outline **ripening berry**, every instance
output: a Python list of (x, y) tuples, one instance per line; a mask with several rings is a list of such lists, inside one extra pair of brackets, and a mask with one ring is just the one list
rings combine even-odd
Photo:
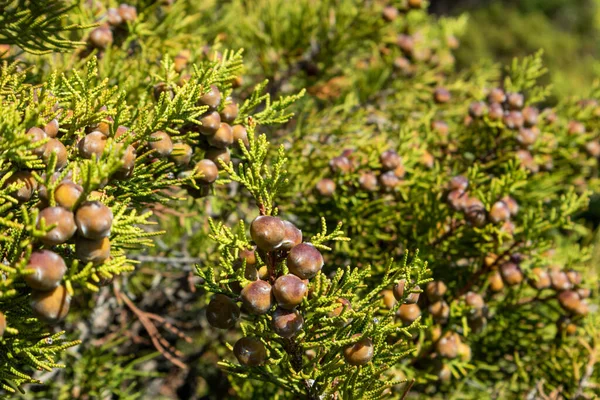
[(44, 131), (47, 136), (51, 138), (55, 138), (58, 134), (59, 130), (59, 124), (57, 119), (54, 119), (47, 123), (44, 128)]
[(60, 322), (67, 316), (70, 307), (71, 297), (64, 285), (59, 285), (59, 286), (49, 291), (33, 291), (31, 295), (30, 302), (34, 315), (40, 320), (50, 324), (54, 324)]
[(113, 35), (111, 30), (108, 27), (103, 26), (96, 28), (90, 33), (89, 40), (92, 46), (98, 49), (103, 50), (110, 46), (113, 42)]
[(502, 105), (497, 103), (493, 103), (489, 105), (488, 113), (488, 117), (490, 120), (497, 121), (503, 119), (504, 115), (504, 111)]
[(384, 191), (391, 191), (400, 184), (400, 180), (394, 172), (395, 171), (389, 171), (382, 173), (379, 177), (379, 183)]
[(235, 343), (233, 351), (235, 356), (241, 365), (253, 367), (263, 365), (267, 356), (265, 347), (260, 340), (252, 337), (243, 337)]
[(213, 161), (207, 159), (203, 159), (196, 164), (194, 168), (194, 173), (201, 175), (197, 179), (203, 183), (208, 184), (213, 183), (218, 177), (218, 173), (219, 173), (218, 169), (216, 165)]
[(481, 227), (485, 225), (487, 220), (486, 215), (485, 209), (483, 203), (479, 199), (471, 197), (466, 201), (464, 209), (466, 218), (473, 226), (477, 227)]
[(494, 271), (488, 276), (488, 280), (490, 289), (494, 292), (499, 292), (503, 290), (504, 288), (504, 283), (501, 275), (498, 271)]
[(523, 280), (523, 274), (521, 270), (518, 265), (512, 262), (504, 263), (500, 268), (500, 272), (502, 276), (503, 280), (507, 285), (512, 286), (520, 284)]
[(580, 298), (585, 299), (590, 297), (591, 295), (591, 289), (587, 288), (577, 288), (576, 291), (580, 297)]
[(581, 300), (578, 294), (574, 291), (566, 290), (559, 293), (558, 296), (559, 303), (563, 309), (569, 312), (574, 313), (578, 313), (581, 306)]
[(435, 159), (433, 155), (429, 152), (425, 150), (421, 157), (420, 161), (426, 168), (431, 169), (433, 168), (435, 163)]
[(524, 124), (528, 127), (532, 127), (536, 125), (538, 121), (539, 114), (539, 110), (536, 108), (531, 106), (527, 106), (522, 110), (522, 114), (524, 119)]
[(101, 239), (110, 235), (113, 219), (113, 214), (110, 208), (98, 201), (89, 201), (82, 204), (77, 210), (75, 216), (75, 220), (79, 234), (88, 239)]
[(590, 156), (598, 158), (599, 156), (600, 158), (600, 141), (596, 140), (592, 140), (585, 145), (586, 150)]
[(469, 198), (468, 194), (460, 190), (453, 190), (448, 193), (447, 200), (448, 203), (453, 210), (460, 211), (464, 211)]
[[(374, 347), (371, 338), (364, 338), (349, 346), (344, 349), (344, 357), (346, 361), (349, 365), (357, 366), (364, 365), (370, 362), (374, 355)], [(355, 334), (352, 338), (357, 338), (361, 336), (361, 334)]]
[[(121, 159), (122, 165), (115, 173), (114, 176), (116, 179), (125, 180), (132, 177), (135, 166), (135, 162), (137, 156), (135, 146), (129, 145), (125, 150)], [(121, 151), (122, 147), (122, 144), (117, 144), (117, 151)]]
[(566, 273), (558, 268), (552, 268), (549, 273), (553, 289), (559, 291), (567, 290), (572, 288), (572, 285)]
[(529, 151), (525, 150), (518, 150), (516, 153), (518, 159), (519, 159), (521, 166), (530, 171), (534, 173), (539, 171), (539, 167), (532, 155)]
[(213, 135), (209, 136), (207, 140), (210, 145), (214, 147), (220, 148), (224, 148), (229, 147), (233, 144), (233, 131), (230, 125), (226, 123), (222, 122), (217, 130)]
[(421, 314), (420, 307), (416, 304), (402, 304), (398, 309), (396, 314), (401, 320), (405, 325), (408, 325), (415, 321)]
[(373, 191), (377, 190), (378, 184), (377, 180), (377, 176), (374, 173), (370, 172), (364, 172), (359, 178), (359, 184), (361, 188), (362, 189), (366, 191)]
[[(27, 131), (27, 135), (32, 143), (37, 143), (42, 141), (47, 138), (46, 133), (41, 129), (36, 127), (32, 127)], [(45, 148), (45, 143), (33, 149), (32, 153), (38, 156), (42, 156)]]
[(557, 322), (558, 331), (570, 336), (574, 335), (577, 331), (577, 326), (573, 323), (571, 322), (570, 318), (566, 317), (567, 316), (562, 316)]
[(247, 266), (255, 266), (257, 261), (256, 254), (256, 247), (251, 248), (253, 249), (243, 249), (239, 251), (239, 256), (240, 260), (245, 261)]
[(533, 145), (536, 141), (539, 134), (539, 130), (536, 126), (531, 128), (522, 128), (520, 129), (516, 139), (523, 147), (527, 147)]
[(432, 121), (431, 124), (431, 130), (438, 134), (441, 138), (442, 137), (446, 138), (449, 132), (449, 128), (448, 124), (444, 121), (440, 121), (438, 120), (436, 121)]
[(530, 283), (535, 289), (540, 290), (551, 287), (551, 280), (550, 276), (547, 271), (538, 267), (532, 268), (533, 279), (530, 280)]
[(174, 67), (175, 71), (179, 73), (183, 71), (187, 66), (190, 56), (190, 52), (184, 50), (176, 55), (173, 60)]
[(211, 85), (210, 90), (205, 94), (200, 97), (199, 101), (200, 105), (206, 105), (212, 109), (216, 109), (220, 105), (221, 101), (221, 94), (219, 90), (215, 85)]
[(123, 22), (132, 22), (136, 20), (137, 16), (137, 11), (136, 7), (125, 4), (120, 4), (118, 8), (118, 13), (121, 18), (122, 18)]
[(508, 93), (507, 95), (506, 102), (509, 108), (513, 110), (519, 110), (523, 108), (524, 104), (524, 96), (520, 93)]
[(508, 129), (515, 130), (522, 128), (524, 124), (524, 120), (521, 112), (517, 111), (509, 111), (511, 112), (506, 112), (503, 117), (503, 121), (505, 125)]
[(578, 286), (582, 281), (582, 277), (580, 273), (574, 270), (570, 270), (566, 272), (566, 274), (570, 283), (574, 286)]
[(396, 43), (403, 52), (408, 55), (412, 54), (412, 53), (414, 49), (414, 40), (412, 36), (404, 34), (399, 34), (401, 35), (398, 35)]
[(345, 156), (342, 155), (332, 158), (329, 163), (330, 168), (333, 173), (339, 173), (344, 174), (349, 172), (353, 169), (352, 162)]
[(36, 290), (45, 291), (51, 290), (55, 288), (59, 285), (67, 271), (67, 266), (61, 256), (49, 250), (40, 250), (32, 252), (24, 271), (33, 272), (24, 276), (24, 280), (29, 287)]
[(425, 291), (428, 299), (432, 302), (438, 301), (438, 300), (442, 299), (446, 292), (447, 292), (447, 288), (446, 284), (442, 281), (432, 281), (427, 284)]
[(7, 325), (5, 316), (1, 311), (0, 314), (0, 338), (2, 338), (5, 331)]
[(383, 170), (388, 171), (393, 170), (397, 167), (402, 164), (402, 159), (398, 153), (393, 150), (387, 150), (380, 155), (380, 160)]
[(568, 126), (568, 133), (572, 135), (581, 135), (585, 133), (586, 131), (585, 125), (583, 123), (576, 121), (569, 121)]
[(15, 190), (10, 193), (11, 197), (20, 202), (25, 202), (30, 200), (35, 190), (38, 186), (37, 182), (30, 171), (17, 171), (6, 180), (5, 187), (7, 187), (12, 184), (16, 184), (22, 187)]
[(482, 296), (477, 293), (470, 291), (466, 293), (465, 297), (465, 301), (466, 305), (473, 309), (478, 310), (482, 309), (485, 305), (485, 303), (482, 297)]
[(210, 325), (216, 328), (223, 329), (228, 329), (234, 326), (240, 315), (240, 310), (236, 303), (228, 296), (221, 294), (216, 294), (206, 308), (206, 318)]
[(117, 9), (115, 8), (109, 8), (107, 11), (107, 22), (112, 26), (116, 26), (120, 25), (123, 21), (122, 17), (119, 14)]
[(271, 325), (274, 332), (278, 335), (285, 338), (290, 338), (296, 335), (303, 327), (304, 320), (301, 314), (298, 310), (290, 310), (281, 308), (277, 308), (272, 315), (272, 321)]
[(230, 124), (234, 122), (238, 115), (239, 111), (238, 105), (235, 103), (231, 103), (226, 105), (220, 113), (220, 116), (222, 121)]
[(83, 193), (83, 187), (73, 182), (69, 181), (65, 181), (58, 185), (54, 193), (54, 197), (57, 204), (58, 205), (69, 210), (73, 210), (74, 207), (79, 200)]
[(457, 175), (450, 180), (450, 189), (453, 190), (465, 191), (468, 187), (469, 183), (468, 179), (465, 176), (461, 175)]
[(290, 272), (302, 279), (312, 279), (321, 270), (324, 264), (324, 260), (319, 250), (309, 243), (301, 243), (290, 250), (287, 259), (287, 266)]
[(445, 384), (450, 382), (452, 378), (452, 372), (449, 366), (444, 364), (443, 363), (437, 372), (437, 376), (439, 381)]
[(189, 164), (191, 160), (193, 155), (193, 151), (192, 147), (185, 143), (175, 143), (173, 146), (173, 150), (170, 156), (171, 160), (178, 166), (184, 166)]
[(469, 115), (473, 118), (478, 119), (482, 117), (486, 114), (487, 110), (487, 106), (484, 102), (480, 101), (477, 101), (470, 104), (469, 109)]
[(267, 313), (272, 307), (274, 302), (273, 301), (272, 288), (270, 284), (263, 280), (257, 280), (246, 285), (241, 292), (241, 300), (244, 306), (245, 310), (251, 314), (260, 315)]
[(502, 201), (496, 201), (493, 205), (489, 213), (489, 218), (493, 223), (497, 223), (505, 221), (509, 219), (511, 214), (509, 209), (507, 205)]
[(105, 262), (110, 256), (110, 251), (111, 247), (109, 238), (105, 237), (100, 239), (88, 239), (81, 237), (77, 237), (75, 240), (75, 251), (76, 257), (84, 263), (92, 262), (95, 265), (99, 265)]
[(442, 357), (448, 358), (452, 359), (457, 357), (459, 348), (458, 347), (460, 341), (458, 337), (455, 333), (450, 333), (444, 335), (436, 344), (436, 350), (438, 354)]
[(41, 239), (44, 244), (51, 246), (64, 243), (74, 235), (77, 229), (74, 217), (72, 212), (61, 207), (46, 207), (39, 213), (38, 222), (38, 229), (41, 225), (41, 220), (44, 220), (45, 226), (48, 227), (54, 225), (56, 226), (46, 233)]
[(248, 148), (249, 146), (249, 141), (247, 132), (246, 128), (242, 125), (233, 125), (233, 134), (234, 144), (239, 147), (239, 141), (241, 140), (245, 147)]
[(221, 118), (218, 112), (214, 111), (205, 114), (200, 120), (202, 125), (198, 128), (201, 134), (208, 136), (214, 135), (221, 126)]
[(335, 192), (336, 186), (335, 182), (332, 180), (328, 178), (322, 178), (316, 185), (316, 190), (321, 196), (326, 197), (332, 197)]
[(436, 88), (434, 92), (434, 100), (435, 102), (440, 104), (447, 103), (451, 100), (451, 94), (447, 89), (443, 88)]
[(500, 88), (493, 88), (488, 95), (488, 102), (491, 103), (504, 103), (506, 100), (506, 96), (504, 90)]
[(515, 199), (509, 196), (503, 196), (502, 200), (508, 208), (512, 216), (516, 216), (517, 215), (519, 210), (519, 206)]
[(56, 156), (56, 170), (61, 170), (67, 165), (68, 159), (68, 155), (66, 147), (57, 139), (51, 139), (44, 145), (44, 151), (42, 155), (42, 159), (46, 165), (47, 165), (53, 152)]
[(284, 220), (283, 223), (285, 227), (285, 231), (284, 238), (281, 244), (280, 249), (284, 251), (288, 251), (297, 245), (301, 244), (303, 238), (302, 231), (296, 227), (293, 223)]
[(398, 17), (398, 9), (392, 6), (386, 6), (383, 10), (382, 12), (382, 16), (386, 21), (390, 22), (394, 20)]
[[(397, 301), (402, 301), (405, 292), (406, 280), (402, 279), (395, 284), (393, 290), (393, 295)], [(419, 298), (420, 292), (420, 287), (416, 284), (413, 289), (414, 292), (409, 293), (404, 300), (404, 303), (409, 304), (413, 304), (417, 303)]]
[(149, 144), (150, 149), (154, 150), (155, 154), (160, 157), (167, 157), (172, 153), (173, 149), (173, 144), (171, 138), (166, 132), (158, 131), (151, 134), (149, 138), (150, 139)]
[(209, 160), (213, 161), (218, 168), (221, 168), (220, 160), (224, 162), (225, 164), (229, 164), (231, 160), (230, 150), (227, 148), (221, 148), (211, 147), (206, 150), (204, 157)]
[(352, 308), (350, 301), (344, 298), (339, 298), (335, 301), (341, 304), (328, 314), (329, 317), (338, 317), (349, 310), (353, 309)]
[(258, 216), (251, 224), (250, 233), (253, 240), (260, 249), (266, 251), (272, 251), (280, 247), (285, 237), (285, 225), (280, 218), (271, 216)]
[(470, 346), (465, 343), (459, 341), (458, 346), (458, 356), (460, 357), (461, 361), (466, 362), (470, 361), (472, 356), (472, 352)]
[(275, 282), (272, 289), (273, 294), (277, 302), (279, 307), (286, 309), (292, 309), (301, 304), (307, 293), (308, 288), (306, 282), (295, 275), (291, 274), (287, 274), (279, 277)]
[(446, 323), (449, 317), (450, 313), (450, 308), (448, 304), (443, 300), (438, 301), (433, 303), (429, 306), (428, 310), (435, 320), (440, 323)]
[(81, 139), (78, 144), (78, 148), (80, 156), (87, 159), (97, 158), (101, 157), (105, 148), (107, 142), (107, 138), (102, 132), (98, 131), (93, 131)]

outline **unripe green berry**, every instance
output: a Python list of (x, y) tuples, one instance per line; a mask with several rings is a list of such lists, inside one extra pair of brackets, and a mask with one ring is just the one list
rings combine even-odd
[[(371, 361), (374, 355), (374, 347), (371, 338), (362, 338), (357, 342), (348, 346), (344, 350), (344, 357), (347, 363), (350, 365), (356, 366), (365, 365)], [(355, 334), (352, 338), (360, 337), (362, 334)]]
[(172, 153), (173, 149), (173, 144), (171, 138), (166, 132), (158, 131), (151, 134), (149, 144), (150, 149), (154, 150), (155, 154), (160, 157), (167, 157)]
[(77, 258), (81, 260), (84, 263), (92, 262), (95, 265), (100, 265), (110, 257), (110, 241), (108, 237), (106, 237), (99, 239), (88, 239), (81, 237), (77, 237), (75, 241), (75, 250)]
[(228, 329), (234, 326), (240, 315), (240, 310), (236, 303), (229, 297), (222, 294), (216, 294), (210, 302), (206, 309), (206, 316), (209, 323), (211, 326), (221, 329)]
[(258, 216), (251, 224), (250, 233), (253, 240), (260, 249), (266, 251), (272, 251), (280, 247), (285, 237), (285, 225), (280, 218), (271, 216)]
[(290, 272), (302, 279), (310, 279), (317, 275), (317, 274), (322, 268), (324, 264), (324, 260), (322, 255), (317, 248), (315, 248), (312, 244), (302, 243), (290, 249), (287, 259), (287, 266)]
[(40, 320), (50, 324), (55, 324), (63, 320), (68, 314), (70, 307), (71, 297), (64, 285), (61, 285), (49, 291), (33, 291), (31, 295), (30, 304), (34, 314)]
[(38, 222), (38, 228), (40, 228), (43, 219), (46, 227), (53, 225), (56, 225), (42, 237), (41, 240), (46, 245), (51, 246), (64, 243), (74, 235), (77, 229), (75, 222), (74, 217), (72, 212), (61, 207), (46, 207), (39, 213)]
[(263, 365), (267, 356), (265, 347), (261, 341), (252, 337), (244, 337), (239, 339), (234, 346), (233, 353), (241, 365), (253, 367)]
[(295, 275), (291, 274), (287, 274), (277, 278), (272, 288), (273, 294), (277, 302), (279, 307), (286, 309), (292, 309), (301, 304), (307, 293), (308, 288), (306, 282)]
[(285, 338), (290, 338), (296, 335), (303, 327), (304, 320), (301, 314), (298, 310), (290, 310), (282, 308), (278, 308), (273, 312), (271, 325), (274, 332), (278, 335)]
[(245, 310), (251, 314), (260, 315), (265, 314), (272, 308), (274, 301), (273, 303), (272, 287), (268, 282), (261, 280), (252, 282), (244, 287), (241, 292), (241, 299), (244, 306)]
[(67, 271), (67, 267), (61, 256), (49, 250), (40, 250), (32, 252), (24, 271), (33, 272), (24, 276), (24, 280), (29, 287), (36, 290), (45, 291), (51, 290), (55, 288), (59, 285)]
[(101, 239), (110, 235), (113, 219), (113, 214), (110, 208), (98, 201), (89, 201), (82, 204), (77, 210), (75, 216), (75, 221), (80, 235), (89, 239)]

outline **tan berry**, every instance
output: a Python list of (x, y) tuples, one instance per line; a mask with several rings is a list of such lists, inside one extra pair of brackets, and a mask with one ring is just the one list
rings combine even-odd
[(274, 303), (273, 301), (272, 288), (268, 282), (261, 280), (257, 280), (245, 286), (242, 290), (241, 295), (241, 299), (244, 306), (245, 310), (252, 314), (259, 315), (266, 314), (272, 307)]
[(45, 227), (55, 226), (41, 237), (41, 241), (48, 246), (58, 245), (64, 243), (74, 235), (77, 229), (75, 222), (74, 216), (72, 212), (61, 207), (48, 207), (39, 212), (38, 223), (38, 228), (41, 228), (41, 222), (43, 219)]
[(55, 288), (59, 285), (67, 271), (67, 266), (61, 256), (49, 250), (40, 250), (32, 252), (25, 269), (26, 272), (31, 272), (24, 276), (24, 280), (29, 287), (36, 290), (45, 291), (51, 290)]
[(302, 279), (312, 279), (321, 270), (324, 264), (324, 260), (322, 255), (317, 248), (315, 248), (312, 244), (302, 243), (290, 249), (287, 259), (287, 266), (290, 272)]

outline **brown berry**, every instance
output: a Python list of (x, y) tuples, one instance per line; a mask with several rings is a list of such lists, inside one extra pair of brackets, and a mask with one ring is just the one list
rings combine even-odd
[(117, 9), (115, 8), (109, 8), (107, 11), (107, 22), (112, 26), (116, 26), (120, 25), (123, 21), (122, 17), (119, 14)]
[(229, 148), (218, 148), (212, 147), (207, 149), (204, 157), (214, 162), (217, 167), (221, 169), (221, 164), (219, 160), (223, 161), (227, 166), (231, 160), (231, 156)]
[(303, 327), (304, 320), (301, 314), (298, 310), (290, 310), (281, 308), (277, 308), (272, 315), (272, 321), (271, 325), (274, 332), (278, 335), (285, 338), (290, 338), (296, 335)]
[(491, 120), (495, 121), (502, 120), (504, 116), (504, 111), (501, 104), (495, 103), (493, 103), (489, 105), (488, 114), (488, 118)]
[(234, 122), (238, 115), (239, 111), (238, 105), (235, 103), (231, 103), (226, 105), (220, 113), (220, 116), (222, 121), (230, 124)]
[(0, 313), (0, 338), (2, 338), (5, 331), (7, 325), (6, 323), (6, 319), (5, 315), (1, 312)]
[(490, 289), (494, 292), (499, 292), (503, 290), (504, 288), (504, 283), (501, 275), (498, 271), (494, 271), (489, 275), (488, 280)]
[(74, 217), (72, 212), (61, 207), (46, 207), (39, 213), (38, 222), (38, 229), (41, 225), (41, 221), (44, 220), (45, 227), (56, 226), (42, 236), (40, 241), (49, 246), (57, 245), (64, 243), (74, 235), (77, 229), (75, 222)]
[(36, 290), (45, 291), (51, 290), (55, 288), (59, 285), (67, 271), (67, 267), (61, 256), (49, 250), (39, 250), (32, 253), (24, 270), (31, 273), (24, 276), (24, 280), (29, 287)]
[(173, 150), (170, 156), (171, 160), (178, 166), (184, 166), (189, 164), (191, 160), (193, 155), (193, 151), (192, 147), (185, 143), (175, 143), (173, 146)]
[(111, 30), (107, 27), (103, 26), (96, 28), (90, 33), (89, 40), (92, 46), (98, 49), (103, 50), (110, 46), (113, 42), (113, 35)]
[(240, 260), (244, 261), (245, 260), (246, 261), (246, 265), (254, 266), (257, 262), (255, 246), (251, 249), (244, 249), (240, 250), (239, 255)]
[(387, 150), (380, 155), (380, 160), (382, 167), (382, 169), (387, 171), (392, 170), (399, 166), (402, 162), (402, 158), (398, 154), (398, 153), (392, 150)]
[(44, 151), (42, 155), (42, 159), (47, 166), (52, 154), (55, 154), (56, 160), (56, 170), (61, 170), (67, 165), (68, 159), (68, 155), (66, 147), (57, 139), (51, 139), (44, 145)]
[(243, 337), (235, 343), (233, 351), (235, 356), (241, 365), (253, 367), (263, 365), (267, 356), (265, 347), (260, 340), (252, 337)]
[(524, 120), (521, 112), (517, 111), (509, 111), (511, 112), (506, 112), (503, 117), (503, 121), (505, 125), (508, 129), (515, 130), (522, 128), (524, 124)]
[(484, 102), (480, 101), (478, 101), (470, 104), (469, 109), (469, 115), (473, 118), (478, 119), (484, 116), (487, 112), (487, 106)]
[(436, 88), (434, 92), (434, 98), (435, 102), (440, 104), (447, 103), (451, 100), (451, 94), (447, 89), (443, 88)]
[(581, 300), (578, 294), (574, 291), (566, 290), (559, 293), (558, 296), (559, 303), (563, 309), (569, 312), (577, 314), (580, 309), (581, 305)]
[(510, 109), (515, 110), (519, 110), (523, 108), (524, 104), (524, 96), (520, 93), (508, 93), (507, 96), (506, 102)]
[(57, 119), (52, 119), (49, 123), (45, 125), (44, 130), (47, 136), (51, 138), (55, 138), (58, 134), (59, 130), (59, 124)]
[(419, 294), (420, 288), (418, 285), (415, 285), (412, 292), (407, 295), (405, 299), (404, 299), (406, 280), (402, 279), (395, 284), (393, 290), (393, 294), (396, 300), (400, 301), (404, 300), (404, 303), (409, 304), (414, 304), (418, 301), (420, 293)]
[(121, 18), (122, 18), (123, 22), (132, 22), (136, 20), (137, 16), (137, 12), (136, 7), (125, 4), (121, 4), (118, 8), (118, 13)]
[(352, 162), (345, 156), (343, 155), (332, 158), (329, 163), (330, 168), (333, 173), (337, 173), (344, 174), (352, 171), (353, 167)]
[(263, 280), (257, 280), (246, 285), (241, 292), (241, 300), (244, 306), (245, 310), (251, 314), (259, 315), (266, 314), (272, 307), (274, 302), (273, 301), (272, 288), (270, 284)]
[(202, 105), (206, 105), (212, 109), (216, 109), (220, 105), (221, 101), (221, 94), (219, 90), (215, 85), (211, 85), (210, 90), (205, 94), (200, 97), (199, 102)]
[(506, 96), (504, 90), (500, 88), (493, 88), (488, 95), (488, 102), (491, 103), (504, 103), (506, 100)]
[(215, 163), (208, 159), (203, 159), (196, 164), (194, 168), (194, 174), (201, 174), (197, 179), (203, 183), (208, 184), (213, 183), (218, 177), (219, 172), (217, 167)]
[(214, 111), (205, 114), (200, 120), (202, 125), (198, 128), (201, 134), (208, 136), (214, 135), (221, 126), (221, 118), (218, 112)]
[(349, 310), (353, 309), (352, 308), (350, 301), (344, 298), (339, 298), (335, 301), (340, 304), (339, 306), (329, 313), (329, 317), (338, 317)]
[(249, 141), (247, 132), (246, 128), (242, 125), (233, 125), (233, 134), (234, 144), (239, 147), (239, 141), (241, 140), (245, 147), (249, 147)]
[(466, 207), (469, 197), (464, 191), (460, 190), (453, 190), (447, 194), (447, 201), (451, 208), (457, 211), (464, 211)]
[(508, 196), (503, 196), (502, 200), (508, 208), (512, 216), (516, 216), (517, 215), (519, 210), (519, 206), (517, 202), (512, 197)]
[(568, 126), (568, 133), (572, 135), (581, 135), (585, 133), (586, 131), (585, 125), (583, 123), (576, 121), (569, 121)]
[(250, 233), (253, 240), (260, 249), (266, 251), (272, 251), (280, 247), (285, 237), (285, 225), (280, 218), (271, 216), (258, 216), (251, 224)]
[(324, 264), (324, 260), (319, 250), (309, 243), (301, 243), (290, 250), (287, 259), (287, 266), (290, 272), (302, 279), (311, 279), (321, 270)]
[(335, 194), (336, 185), (334, 181), (328, 178), (322, 178), (316, 185), (316, 190), (321, 196), (326, 197), (331, 197)]
[(49, 291), (33, 291), (31, 295), (30, 302), (34, 315), (40, 320), (50, 324), (54, 324), (60, 322), (67, 316), (70, 307), (71, 297), (64, 285), (59, 285), (59, 286)]
[[(371, 338), (363, 338), (355, 343), (348, 346), (344, 349), (344, 357), (346, 361), (349, 365), (358, 366), (364, 365), (370, 362), (374, 355), (374, 347)], [(356, 334), (352, 337), (360, 337), (362, 334)]]
[(519, 143), (525, 148), (534, 144), (539, 136), (539, 130), (536, 126), (531, 128), (521, 128), (516, 138)]
[(589, 141), (591, 142), (586, 143), (585, 148), (589, 155), (596, 158), (600, 157), (600, 141), (596, 140)]
[(432, 281), (427, 284), (425, 291), (428, 299), (432, 302), (438, 301), (438, 300), (442, 299), (446, 292), (447, 292), (447, 288), (446, 284), (442, 281)]
[(436, 350), (438, 354), (442, 357), (449, 358), (456, 358), (458, 355), (458, 346), (460, 342), (457, 335), (453, 333), (451, 333), (443, 336), (436, 344)]
[(505, 221), (509, 219), (511, 214), (509, 209), (507, 205), (502, 201), (498, 201), (493, 204), (489, 214), (490, 219), (493, 223), (497, 223)]
[(401, 35), (398, 35), (396, 43), (403, 52), (408, 55), (412, 54), (412, 53), (414, 49), (414, 40), (412, 36), (403, 34), (399, 34)]
[(405, 325), (411, 324), (413, 322), (421, 315), (420, 307), (416, 304), (402, 304), (399, 308), (396, 314), (401, 320)]
[(510, 262), (503, 264), (500, 268), (500, 272), (502, 276), (503, 280), (507, 285), (512, 286), (520, 284), (523, 280), (523, 274), (521, 270), (517, 264)]
[(391, 191), (399, 185), (400, 185), (400, 178), (393, 172), (395, 171), (388, 171), (381, 174), (378, 179), (381, 186), (384, 191)]
[(485, 225), (487, 220), (486, 215), (485, 209), (483, 203), (478, 199), (471, 197), (466, 201), (464, 211), (465, 209), (465, 216), (470, 224), (476, 227), (481, 227)]
[(216, 294), (206, 308), (206, 314), (207, 320), (211, 326), (221, 329), (228, 329), (234, 326), (240, 315), (240, 310), (236, 303), (229, 297), (222, 294)]
[(229, 147), (233, 144), (233, 131), (230, 125), (226, 123), (222, 122), (217, 130), (213, 135), (209, 136), (207, 140), (210, 145), (214, 147), (220, 148), (224, 148)]
[(377, 176), (374, 173), (370, 172), (364, 172), (359, 178), (359, 184), (361, 188), (362, 189), (366, 191), (373, 191), (377, 190), (378, 186)]
[(450, 313), (450, 308), (448, 304), (444, 300), (440, 300), (433, 303), (429, 306), (428, 310), (435, 320), (440, 323), (446, 323), (449, 317)]
[(166, 132), (158, 131), (151, 134), (149, 143), (150, 149), (154, 150), (155, 154), (160, 157), (167, 157), (172, 153), (173, 149), (173, 144), (171, 138)]
[(288, 251), (292, 248), (301, 243), (303, 238), (302, 231), (296, 227), (293, 223), (284, 220), (283, 223), (285, 226), (285, 231), (284, 238), (280, 247), (281, 250)]
[(11, 197), (20, 202), (25, 202), (30, 200), (35, 190), (39, 186), (33, 175), (30, 171), (18, 171), (13, 174), (6, 180), (5, 187), (14, 184), (21, 187), (15, 190), (10, 193)]
[(76, 211), (75, 218), (79, 234), (88, 239), (101, 239), (110, 235), (113, 219), (113, 214), (110, 208), (98, 201), (89, 201), (82, 204)]
[(550, 276), (547, 271), (538, 267), (532, 269), (533, 280), (532, 278), (530, 281), (531, 286), (538, 290), (542, 290), (551, 286), (551, 280)]
[(81, 139), (78, 144), (78, 148), (80, 156), (87, 159), (97, 158), (101, 157), (105, 148), (107, 142), (107, 138), (102, 132), (98, 131), (93, 131)]
[(295, 275), (291, 274), (289, 274), (278, 277), (274, 284), (272, 290), (279, 307), (286, 309), (292, 309), (302, 303), (302, 301), (306, 295), (308, 290), (307, 285), (304, 281)]
[(567, 290), (572, 288), (572, 285), (566, 273), (558, 268), (552, 268), (549, 274), (553, 289), (559, 291)]
[[(27, 135), (32, 144), (38, 143), (44, 140), (48, 137), (45, 132), (41, 129), (36, 127), (32, 127), (27, 131)], [(38, 156), (42, 156), (44, 152), (45, 148), (45, 143), (32, 150), (32, 153)]]
[(398, 17), (398, 13), (399, 15), (398, 9), (392, 6), (387, 6), (383, 9), (382, 13), (383, 19), (389, 22), (390, 22), (394, 20)]
[(421, 8), (423, 3), (422, 0), (408, 0), (408, 4), (410, 8), (416, 9), (420, 9)]
[(91, 262), (95, 265), (99, 265), (105, 262), (110, 256), (110, 251), (111, 247), (109, 238), (105, 237), (100, 239), (88, 239), (81, 237), (77, 237), (75, 241), (75, 253), (78, 259), (85, 263)]
[(81, 197), (83, 193), (83, 188), (79, 185), (69, 181), (65, 181), (58, 185), (54, 193), (54, 197), (57, 204), (58, 205), (69, 210), (73, 210), (73, 209)]
[(522, 114), (524, 119), (524, 124), (528, 127), (532, 127), (536, 125), (538, 121), (539, 114), (539, 110), (536, 108), (531, 106), (527, 106), (522, 110)]

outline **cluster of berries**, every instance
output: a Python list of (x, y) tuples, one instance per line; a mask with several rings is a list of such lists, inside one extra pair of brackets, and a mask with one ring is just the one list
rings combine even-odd
[[(378, 191), (389, 192), (394, 190), (402, 181), (406, 173), (401, 156), (396, 152), (392, 150), (382, 152), (379, 158), (381, 166), (379, 171), (366, 170), (361, 172), (354, 183), (343, 178), (344, 184), (348, 187), (352, 187), (367, 192), (374, 192)], [(353, 151), (347, 150), (340, 155), (330, 160), (329, 164), (331, 173), (337, 176), (342, 177), (351, 173), (357, 169), (354, 160), (350, 157)], [(336, 183), (333, 179), (327, 178), (323, 178), (315, 185), (316, 193), (323, 197), (332, 197), (336, 189)]]
[(96, 49), (103, 50), (109, 47), (114, 42), (115, 36), (120, 35), (127, 32), (127, 24), (134, 22), (137, 18), (137, 11), (136, 7), (125, 4), (121, 4), (118, 8), (108, 8), (106, 15), (106, 21), (99, 27), (91, 31), (88, 40), (91, 47)]

